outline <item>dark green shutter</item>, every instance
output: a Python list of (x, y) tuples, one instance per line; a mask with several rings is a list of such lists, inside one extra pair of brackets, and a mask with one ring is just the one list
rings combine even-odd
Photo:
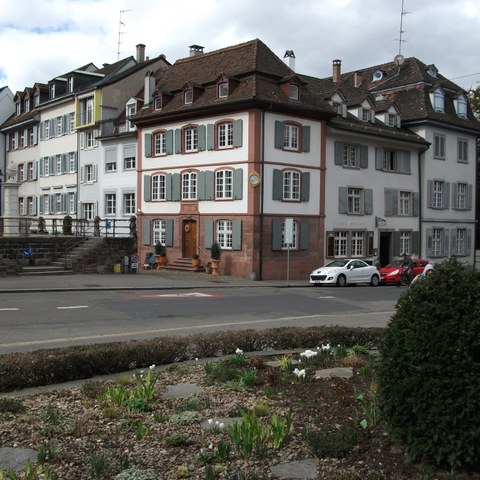
[(214, 150), (215, 146), (215, 141), (214, 143), (215, 137), (215, 126), (212, 124), (207, 124), (207, 150)]
[(197, 129), (198, 131), (198, 150), (201, 151), (205, 151), (206, 149), (206, 129), (205, 125), (199, 125)]
[(282, 221), (275, 218), (272, 222), (272, 250), (281, 250), (282, 248)]
[(300, 224), (300, 249), (303, 250), (308, 250), (309, 246), (309, 224), (308, 220), (302, 220)]
[(339, 187), (339, 213), (343, 214), (347, 214), (348, 212), (348, 188), (346, 187)]
[(273, 171), (273, 178), (272, 199), (274, 200), (281, 201), (283, 198), (283, 173), (281, 170), (275, 169)]
[(168, 219), (164, 222), (166, 223), (165, 230), (165, 246), (170, 247), (174, 246), (173, 245), (173, 228), (174, 224), (173, 219)]
[(175, 132), (175, 153), (177, 154), (181, 154), (182, 152), (182, 133), (181, 129), (176, 129)]
[(242, 248), (242, 221), (240, 220), (234, 220), (232, 223), (232, 249), (235, 250), (241, 250)]
[(151, 176), (147, 175), (144, 175), (143, 180), (144, 178), (143, 187), (143, 197), (145, 202), (150, 202), (151, 200)]
[(279, 149), (283, 149), (284, 147), (284, 123), (280, 121), (275, 121), (275, 140), (274, 142), (275, 148)]
[(360, 167), (365, 169), (368, 168), (368, 146), (362, 145), (361, 144), (359, 148), (360, 152)]
[(342, 166), (343, 164), (343, 152), (344, 144), (341, 142), (335, 141), (334, 146), (334, 161), (335, 165), (339, 165)]
[(309, 200), (310, 188), (310, 172), (303, 172), (301, 175), (301, 199), (300, 197), (301, 202), (308, 202)]
[(203, 201), (201, 200), (206, 200), (206, 173), (205, 171), (201, 171), (197, 173), (197, 196), (198, 200)]
[(243, 121), (240, 119), (233, 122), (233, 146), (236, 147), (241, 147), (243, 143)]
[(373, 190), (371, 189), (365, 189), (364, 192), (364, 214), (369, 215), (373, 214)]
[(143, 245), (151, 245), (151, 221), (148, 219), (143, 219), (142, 234), (143, 241)]
[(310, 152), (310, 134), (311, 130), (310, 126), (303, 126), (302, 146), (302, 151), (305, 152)]
[(144, 145), (145, 157), (151, 157), (152, 155), (152, 143), (151, 134), (145, 134), (144, 139)]
[(205, 200), (214, 200), (215, 198), (215, 173), (212, 171), (206, 171), (205, 174)]
[(168, 130), (165, 132), (166, 148), (166, 153), (170, 155), (173, 154), (173, 130)]
[(207, 249), (211, 248), (211, 246), (213, 242), (213, 231), (214, 223), (211, 219), (207, 219), (204, 221), (205, 229), (205, 236), (204, 234), (205, 242), (205, 248)]
[(172, 201), (180, 201), (181, 199), (181, 176), (179, 173), (175, 173), (171, 175), (171, 183)]
[(233, 198), (237, 200), (242, 199), (243, 195), (243, 169), (239, 168), (240, 169), (235, 169), (233, 173)]

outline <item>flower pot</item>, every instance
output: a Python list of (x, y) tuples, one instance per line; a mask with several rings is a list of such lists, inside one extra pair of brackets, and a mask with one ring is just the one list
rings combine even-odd
[(165, 255), (155, 255), (156, 259), (157, 267), (157, 269), (163, 266), (167, 265), (167, 256)]
[(212, 259), (211, 261), (212, 265), (212, 275), (216, 276), (220, 275), (219, 267), (220, 261), (221, 260), (216, 260)]
[(201, 262), (200, 258), (192, 258), (192, 265), (195, 270), (199, 269)]

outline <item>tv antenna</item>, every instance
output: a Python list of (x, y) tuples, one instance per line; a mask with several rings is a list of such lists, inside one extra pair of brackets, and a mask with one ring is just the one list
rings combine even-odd
[(117, 46), (117, 61), (119, 60), (120, 54), (120, 46), (122, 42), (121, 40), (122, 36), (125, 32), (122, 31), (122, 26), (125, 27), (125, 23), (122, 20), (122, 16), (124, 13), (134, 11), (132, 10), (120, 10), (119, 17), (118, 41)]
[(412, 12), (407, 12), (404, 8), (404, 0), (402, 0), (401, 15), (400, 23), (399, 36), (399, 40), (398, 38), (399, 44), (399, 49), (398, 54), (401, 55), (402, 43), (406, 42), (407, 41), (403, 39), (403, 33), (406, 33), (403, 29), (403, 20), (404, 16)]

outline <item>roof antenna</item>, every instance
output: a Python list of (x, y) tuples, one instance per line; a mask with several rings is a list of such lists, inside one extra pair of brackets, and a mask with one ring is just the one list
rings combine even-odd
[(122, 26), (125, 26), (125, 23), (123, 23), (122, 18), (122, 14), (126, 12), (130, 12), (134, 10), (120, 10), (119, 19), (119, 28), (118, 35), (117, 54), (117, 61), (119, 60), (120, 54), (120, 46), (122, 42), (121, 41), (121, 36), (126, 32), (122, 32)]

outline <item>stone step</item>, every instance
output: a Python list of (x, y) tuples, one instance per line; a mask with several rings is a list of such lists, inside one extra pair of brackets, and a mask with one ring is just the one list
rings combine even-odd
[(26, 276), (35, 275), (37, 276), (50, 275), (60, 275), (73, 274), (72, 270), (65, 270), (63, 266), (62, 267), (47, 265), (45, 266), (27, 266), (23, 267), (23, 271), (17, 275)]

